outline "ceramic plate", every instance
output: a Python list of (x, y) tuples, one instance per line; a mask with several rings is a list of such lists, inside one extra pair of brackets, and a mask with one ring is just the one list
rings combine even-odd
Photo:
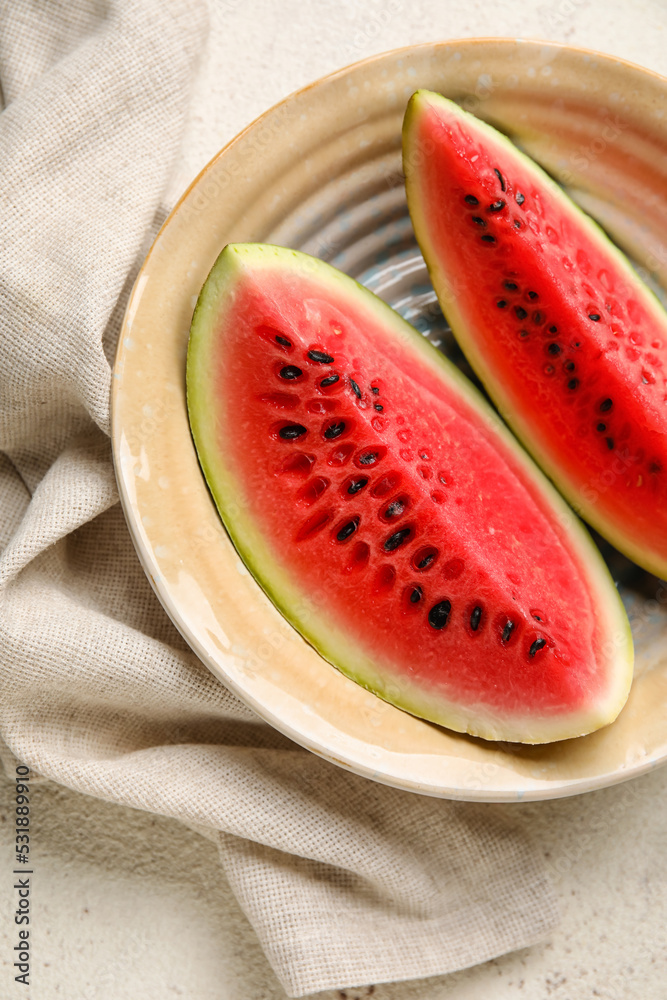
[(188, 330), (196, 297), (217, 254), (228, 241), (263, 241), (301, 249), (330, 261), (376, 291), (443, 350), (455, 352), (414, 240), (404, 196), (400, 158), (401, 122), (408, 97), (419, 87), (438, 90), (509, 134), (560, 180), (654, 279), (667, 280), (667, 250), (661, 241), (667, 229), (667, 80), (613, 58), (557, 45), (503, 40), (477, 40), (418, 46), (381, 55), (341, 71), (288, 98), (250, 125), (205, 168), (168, 218), (143, 267), (129, 303), (116, 363), (113, 402), (113, 446), (123, 505), (140, 558), (163, 605), (188, 642), (213, 673), (268, 722), (311, 751), (353, 771), (402, 788), (444, 797), (496, 801), (557, 797), (604, 786), (643, 772), (667, 757), (667, 590), (628, 565), (619, 564), (636, 639), (637, 669), (629, 701), (614, 725), (587, 737), (538, 747), (489, 743), (425, 723), (379, 700), (331, 667), (285, 622), (241, 564), (220, 522), (199, 469), (187, 422), (184, 375)]

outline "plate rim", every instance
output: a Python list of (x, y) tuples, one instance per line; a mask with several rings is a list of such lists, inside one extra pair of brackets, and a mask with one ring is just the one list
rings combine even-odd
[(123, 344), (127, 328), (138, 308), (148, 269), (165, 233), (185, 203), (227, 152), (247, 134), (292, 101), (314, 89), (343, 77), (353, 71), (393, 57), (459, 47), (506, 46), (509, 51), (516, 46), (535, 47), (541, 51), (552, 50), (601, 60), (605, 63), (622, 67), (667, 87), (667, 76), (618, 56), (581, 46), (532, 38), (514, 38), (498, 36), (448, 39), (403, 46), (371, 55), (338, 68), (295, 90), (259, 114), (228, 141), (202, 168), (176, 201), (156, 234), (136, 276), (122, 319), (112, 373), (111, 394), (111, 439), (113, 464), (123, 513), (140, 563), (161, 605), (190, 648), (218, 680), (271, 726), (308, 751), (346, 770), (394, 788), (435, 797), (474, 802), (491, 802), (538, 801), (566, 797), (618, 784), (646, 773), (667, 761), (667, 740), (661, 756), (648, 758), (606, 774), (570, 779), (552, 787), (525, 788), (521, 791), (495, 788), (467, 788), (413, 781), (376, 770), (340, 751), (334, 752), (296, 729), (249, 693), (212, 658), (192, 633), (172, 597), (162, 585), (160, 569), (153, 548), (143, 535), (134, 511), (129, 486), (125, 479), (120, 454), (121, 428), (119, 415), (122, 378), (118, 371), (123, 361)]

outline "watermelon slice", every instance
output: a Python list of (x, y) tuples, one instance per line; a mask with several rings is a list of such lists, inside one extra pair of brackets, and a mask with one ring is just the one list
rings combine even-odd
[(264, 245), (229, 245), (222, 251), (202, 290), (192, 323), (187, 364), (187, 394), (192, 433), (210, 490), (236, 548), (262, 587), (288, 619), (319, 652), (346, 675), (402, 709), (450, 728), (488, 738), (537, 743), (585, 734), (612, 721), (626, 700), (632, 669), (632, 648), (627, 618), (600, 555), (572, 513), (475, 390), (445, 358), (383, 302), (329, 265), (294, 251)]
[(437, 94), (419, 90), (410, 101), (404, 122), (404, 164), (408, 201), (414, 228), (442, 308), (467, 358), (504, 417), (578, 513), (627, 556), (658, 576), (667, 577), (667, 315), (621, 254), (602, 232), (540, 168), (497, 131)]

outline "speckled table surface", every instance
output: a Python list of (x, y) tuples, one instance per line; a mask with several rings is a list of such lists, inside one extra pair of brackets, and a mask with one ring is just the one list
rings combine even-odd
[[(80, 796), (46, 781), (35, 785), (32, 798), (33, 836), (39, 868), (34, 900), (35, 952), (30, 1000), (162, 1000), (169, 996), (206, 1000), (280, 1000), (285, 997), (221, 873), (214, 845), (178, 823)], [(400, 45), (455, 37), (490, 36), (540, 38), (600, 49), (667, 75), (667, 10), (663, 0), (451, 0), (301, 0), (211, 0), (211, 30), (170, 195), (172, 202), (215, 152), (255, 116), (293, 90), (345, 64)], [(561, 904), (563, 921), (545, 943), (447, 977), (375, 987), (373, 1000), (470, 1000), (474, 998), (560, 1000), (667, 1000), (667, 850), (667, 769), (662, 768), (630, 783), (569, 799), (520, 805), (490, 805), (524, 828), (542, 846)], [(11, 893), (0, 890), (0, 962), (11, 965)], [(7, 823), (11, 784), (0, 779), (0, 829)], [(2, 871), (11, 871), (10, 838), (0, 837)], [(323, 999), (366, 997), (368, 989), (320, 995)]]

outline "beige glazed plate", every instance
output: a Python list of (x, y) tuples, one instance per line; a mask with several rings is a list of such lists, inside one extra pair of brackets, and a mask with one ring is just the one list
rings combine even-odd
[(439, 91), (508, 133), (561, 181), (631, 255), (649, 277), (667, 283), (667, 197), (667, 80), (607, 56), (550, 44), (481, 39), (420, 46), (384, 54), (341, 71), (288, 98), (247, 128), (203, 170), (164, 225), (139, 275), (125, 319), (114, 376), (113, 445), (123, 505), (142, 563), (170, 617), (211, 671), (268, 722), (308, 749), (353, 771), (402, 788), (443, 797), (496, 801), (558, 797), (604, 786), (641, 773), (667, 758), (667, 589), (626, 563), (615, 566), (634, 628), (637, 666), (630, 699), (615, 724), (587, 737), (536, 747), (488, 743), (423, 722), (379, 700), (331, 667), (289, 626), (244, 569), (220, 522), (198, 466), (187, 419), (184, 376), (188, 330), (197, 295), (219, 251), (227, 242), (262, 241), (301, 249), (328, 260), (376, 291), (445, 351), (457, 356), (415, 243), (405, 201), (400, 162), (401, 123), (407, 100), (417, 87)]

